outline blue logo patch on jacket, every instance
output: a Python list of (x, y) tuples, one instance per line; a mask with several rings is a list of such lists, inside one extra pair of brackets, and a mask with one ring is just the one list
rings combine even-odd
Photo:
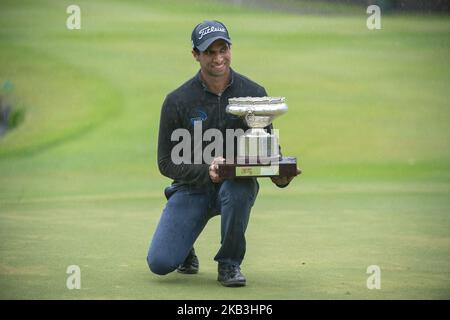
[(190, 119), (192, 126), (197, 121), (205, 121), (207, 119), (207, 115), (206, 112), (203, 111), (199, 109), (195, 110), (197, 111), (198, 116)]

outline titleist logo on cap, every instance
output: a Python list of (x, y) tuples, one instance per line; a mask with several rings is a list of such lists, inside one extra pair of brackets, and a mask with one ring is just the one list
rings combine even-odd
[(210, 33), (215, 32), (226, 32), (225, 28), (222, 27), (218, 28), (213, 26), (209, 26), (204, 28), (200, 30), (199, 31), (199, 40), (203, 38), (203, 36), (204, 36)]

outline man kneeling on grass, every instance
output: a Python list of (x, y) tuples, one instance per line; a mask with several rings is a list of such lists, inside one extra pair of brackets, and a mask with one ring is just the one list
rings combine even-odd
[[(236, 97), (262, 97), (268, 95), (263, 87), (236, 72), (230, 68), (231, 56), (231, 41), (226, 27), (218, 21), (205, 21), (195, 27), (191, 36), (193, 58), (200, 63), (200, 70), (196, 75), (166, 97), (162, 107), (158, 143), (158, 164), (161, 173), (175, 181), (164, 190), (167, 201), (154, 235), (148, 252), (147, 261), (151, 271), (159, 275), (165, 275), (175, 270), (185, 274), (196, 274), (199, 269), (199, 262), (193, 246), (196, 240), (210, 218), (218, 214), (221, 216), (221, 246), (214, 259), (218, 264), (218, 281), (223, 285), (229, 287), (245, 286), (246, 280), (240, 269), (246, 250), (245, 233), (249, 219), (251, 209), (257, 197), (259, 186), (256, 178), (231, 179), (222, 181), (219, 177), (217, 164), (224, 159), (219, 155), (210, 163), (193, 164), (188, 161), (183, 163), (174, 163), (172, 151), (176, 143), (172, 139), (172, 133), (178, 129), (187, 129), (194, 137), (194, 124), (201, 120), (202, 130), (217, 128), (225, 136), (226, 129), (248, 129), (243, 120), (226, 113), (225, 109), (229, 98)], [(286, 187), (293, 177), (272, 177), (272, 181), (279, 187)], [(192, 146), (191, 159), (198, 152), (203, 152)]]

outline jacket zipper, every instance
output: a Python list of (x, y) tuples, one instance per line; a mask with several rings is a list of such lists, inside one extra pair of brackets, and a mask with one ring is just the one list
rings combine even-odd
[(219, 117), (219, 127), (221, 127), (222, 121), (222, 117), (221, 102), (221, 95), (223, 94), (218, 94), (217, 99), (218, 97), (218, 101)]

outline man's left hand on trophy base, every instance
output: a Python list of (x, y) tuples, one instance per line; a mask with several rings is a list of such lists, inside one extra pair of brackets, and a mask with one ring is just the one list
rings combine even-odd
[[(279, 187), (284, 187), (288, 185), (291, 182), (294, 177), (294, 176), (287, 177), (285, 176), (275, 176), (271, 177), (272, 182), (278, 186)], [(300, 175), (302, 172), (298, 167), (297, 170), (297, 175)]]

